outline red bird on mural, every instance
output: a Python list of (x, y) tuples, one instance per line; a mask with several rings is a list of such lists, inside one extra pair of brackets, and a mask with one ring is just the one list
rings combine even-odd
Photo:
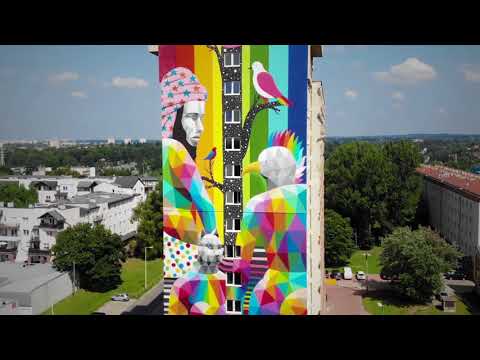
[(277, 99), (283, 105), (291, 107), (294, 104), (286, 98), (280, 91), (277, 86), (271, 74), (265, 70), (264, 66), (260, 62), (256, 61), (252, 64), (252, 68), (254, 72), (253, 77), (253, 81), (254, 87), (256, 91), (261, 97), (267, 101), (270, 99)]
[(217, 153), (216, 152), (216, 147), (213, 147), (213, 148), (209, 153), (204, 159), (205, 160), (210, 160), (210, 161), (214, 159), (215, 158)]

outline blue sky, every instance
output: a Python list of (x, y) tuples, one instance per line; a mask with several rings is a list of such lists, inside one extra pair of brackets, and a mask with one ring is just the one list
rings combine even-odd
[(314, 78), (322, 80), (326, 94), (327, 132), (328, 136), (350, 136), (383, 135), (417, 133), (480, 133), (480, 46), (370, 46), (324, 46), (324, 57), (315, 62)]
[[(0, 46), (0, 139), (99, 138), (109, 137), (160, 138), (158, 73), (156, 57), (148, 53), (146, 45), (133, 46)], [(329, 136), (350, 136), (419, 133), (480, 133), (480, 46), (324, 46), (324, 57), (315, 62), (314, 78), (323, 81), (326, 97), (327, 131)]]

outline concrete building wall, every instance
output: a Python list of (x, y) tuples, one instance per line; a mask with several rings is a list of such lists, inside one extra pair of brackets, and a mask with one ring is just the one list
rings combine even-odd
[(32, 311), (33, 316), (42, 313), (56, 303), (62, 300), (73, 293), (73, 282), (69, 273), (62, 273), (61, 275), (36, 289), (30, 294)]
[(467, 256), (474, 256), (476, 250), (480, 244), (480, 235), (479, 231), (480, 217), (480, 203), (458, 192), (429, 180), (425, 178), (424, 182), (426, 199), (428, 205), (430, 224), (434, 228), (448, 241), (458, 246), (461, 251)]

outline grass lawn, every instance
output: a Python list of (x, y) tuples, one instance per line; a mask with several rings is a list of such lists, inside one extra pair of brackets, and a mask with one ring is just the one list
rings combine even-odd
[[(364, 253), (366, 252), (370, 254), (368, 257), (368, 274), (380, 274), (381, 267), (379, 261), (379, 257), (382, 251), (381, 247), (377, 246), (368, 251), (362, 250), (356, 250), (352, 255), (347, 266), (351, 267), (354, 274), (359, 271), (367, 272), (366, 269), (366, 265)], [(343, 267), (339, 267), (335, 268), (327, 268), (328, 271), (337, 270), (343, 273)]]
[[(147, 289), (144, 288), (145, 262), (140, 259), (129, 259), (123, 264), (122, 271), (122, 277), (123, 283), (115, 289), (104, 293), (92, 292), (81, 289), (74, 294), (54, 305), (53, 308), (55, 315), (88, 315), (95, 311), (104, 304), (109, 301), (114, 294), (126, 292), (132, 298), (138, 298), (161, 280), (163, 276), (163, 263), (161, 259), (152, 260), (147, 262)], [(49, 309), (42, 314), (51, 315), (51, 309)]]
[[(463, 302), (464, 299), (457, 296), (456, 308), (456, 312), (452, 313), (445, 312), (433, 305), (424, 304), (424, 305), (415, 304), (398, 298), (393, 293), (385, 292), (377, 292), (373, 293), (370, 293), (369, 296), (363, 298), (363, 305), (366, 311), (374, 315), (468, 315), (479, 314), (477, 306), (472, 307), (470, 302)], [(380, 301), (383, 305), (383, 310), (378, 304)]]

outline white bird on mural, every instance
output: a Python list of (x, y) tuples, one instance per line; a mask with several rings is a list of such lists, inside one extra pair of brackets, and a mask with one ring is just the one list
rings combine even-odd
[(257, 93), (266, 101), (270, 99), (276, 99), (283, 105), (289, 106), (289, 107), (293, 105), (291, 101), (284, 96), (278, 88), (271, 74), (266, 71), (262, 63), (256, 61), (252, 63), (253, 75), (253, 81), (254, 87)]

